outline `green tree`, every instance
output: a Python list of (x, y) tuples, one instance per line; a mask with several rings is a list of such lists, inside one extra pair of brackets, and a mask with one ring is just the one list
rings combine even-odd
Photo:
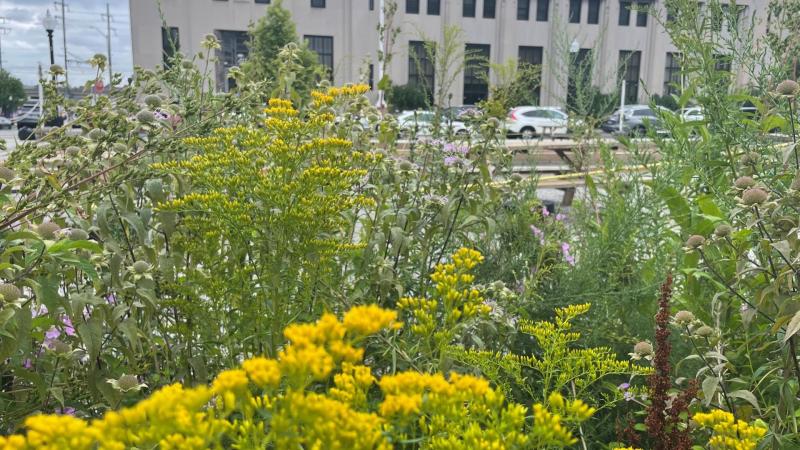
[(310, 91), (324, 74), (324, 70), (318, 62), (318, 56), (304, 44), (301, 44), (296, 32), (296, 27), (288, 10), (282, 7), (282, 1), (278, 0), (267, 10), (267, 14), (250, 28), (250, 49), (248, 59), (241, 65), (246, 76), (252, 80), (266, 80), (272, 88), (283, 91), (278, 82), (278, 61), (281, 50), (289, 44), (296, 44), (300, 50), (294, 54), (296, 63), (300, 68), (295, 72), (291, 85), (294, 96), (304, 99), (308, 96)]
[(25, 102), (26, 96), (22, 82), (18, 79), (14, 77), (7, 71), (0, 69), (0, 111), (3, 114), (7, 114), (14, 111)]

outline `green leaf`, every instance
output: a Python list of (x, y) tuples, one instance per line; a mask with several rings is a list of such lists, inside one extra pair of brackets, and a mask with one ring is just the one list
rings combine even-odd
[(51, 254), (60, 253), (68, 250), (79, 249), (87, 250), (94, 253), (102, 252), (102, 247), (97, 243), (92, 241), (84, 240), (75, 241), (67, 239), (56, 242), (46, 250)]
[(714, 376), (711, 376), (704, 379), (702, 383), (702, 391), (704, 395), (704, 399), (703, 402), (705, 406), (709, 406), (716, 392), (720, 381), (718, 377)]
[(758, 402), (754, 394), (747, 390), (738, 390), (728, 393), (729, 397), (738, 398), (746, 401), (756, 408), (758, 411), (759, 407)]
[(667, 186), (658, 190), (658, 194), (665, 202), (670, 212), (672, 218), (685, 232), (691, 228), (691, 210), (689, 204), (675, 188)]
[(792, 318), (787, 326), (785, 334), (783, 338), (783, 343), (785, 343), (800, 330), (800, 311), (797, 311)]
[(76, 327), (77, 331), (86, 347), (90, 360), (94, 361), (100, 353), (102, 342), (102, 328), (99, 318), (93, 317), (88, 321), (81, 323)]

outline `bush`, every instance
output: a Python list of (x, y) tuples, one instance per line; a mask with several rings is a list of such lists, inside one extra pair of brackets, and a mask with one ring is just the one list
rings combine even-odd
[(421, 87), (410, 84), (405, 85), (392, 86), (388, 94), (388, 101), (392, 108), (397, 111), (416, 110), (425, 108), (429, 106), (427, 96), (425, 92)]

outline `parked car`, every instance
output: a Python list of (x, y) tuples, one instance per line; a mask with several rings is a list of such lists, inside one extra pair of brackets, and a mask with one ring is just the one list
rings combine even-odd
[(482, 113), (478, 107), (471, 105), (463, 105), (461, 106), (454, 106), (444, 109), (443, 114), (451, 120), (455, 120), (462, 121), (469, 118), (478, 116)]
[(507, 134), (511, 136), (521, 136), (522, 138), (529, 139), (539, 135), (545, 134), (554, 135), (567, 133), (568, 123), (568, 115), (556, 107), (526, 106), (511, 108), (506, 120), (506, 126)]
[(684, 108), (681, 113), (681, 119), (685, 122), (691, 122), (700, 121), (704, 120), (704, 112), (702, 108), (697, 106), (693, 107)]
[(11, 129), (12, 127), (12, 121), (6, 117), (0, 116), (0, 129)]
[[(403, 111), (397, 118), (398, 125), (402, 133), (408, 136), (414, 135), (419, 136), (433, 134), (433, 126), (435, 118), (435, 113), (430, 111)], [(449, 119), (445, 116), (440, 117), (440, 132), (445, 135), (448, 131), (458, 135), (466, 135), (468, 132), (468, 128), (463, 122)]]
[[(658, 114), (659, 111), (669, 111), (665, 108), (657, 105), (655, 110), (648, 105), (626, 105), (623, 109), (623, 117), (621, 133), (636, 136), (641, 136), (645, 134), (648, 126), (654, 127), (658, 133), (662, 132), (661, 121)], [(617, 110), (604, 122), (600, 125), (602, 130), (610, 133), (620, 133), (620, 111)]]

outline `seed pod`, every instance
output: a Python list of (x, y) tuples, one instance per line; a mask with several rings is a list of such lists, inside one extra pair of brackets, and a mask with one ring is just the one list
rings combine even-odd
[(150, 269), (150, 265), (145, 261), (139, 260), (141, 261), (136, 261), (133, 265), (133, 267), (134, 271), (138, 274), (142, 274), (146, 272)]
[(683, 310), (676, 313), (674, 317), (675, 324), (683, 325), (687, 325), (692, 323), (695, 319), (694, 314), (689, 311)]
[(0, 180), (5, 181), (9, 181), (15, 178), (16, 174), (13, 170), (9, 168), (4, 166), (0, 166)]
[(2, 299), (0, 301), (7, 302), (12, 302), (16, 300), (22, 296), (21, 290), (16, 286), (12, 284), (4, 283), (0, 285), (0, 295), (2, 295)]
[(694, 333), (699, 336), (704, 337), (708, 337), (714, 334), (714, 329), (707, 325), (702, 325), (704, 326), (699, 327)]
[(156, 108), (162, 106), (162, 102), (161, 98), (157, 95), (153, 94), (149, 95), (148, 95), (144, 98), (144, 102), (148, 107), (152, 108)]
[(789, 96), (793, 96), (797, 95), (800, 90), (800, 85), (795, 81), (790, 79), (786, 79), (778, 84), (776, 87), (776, 92), (780, 95)]
[(703, 236), (699, 235), (692, 235), (687, 239), (686, 243), (686, 247), (693, 249), (698, 248), (704, 244), (705, 243), (705, 239)]
[(719, 224), (715, 229), (714, 234), (718, 237), (725, 238), (723, 237), (729, 236), (732, 232), (733, 230), (731, 226), (727, 224)]
[(65, 149), (65, 154), (69, 156), (76, 156), (81, 153), (80, 152), (80, 148), (76, 146), (70, 146)]
[(96, 128), (89, 131), (88, 135), (89, 139), (93, 140), (94, 141), (98, 141), (105, 137), (106, 133), (103, 129)]
[(768, 193), (764, 190), (760, 188), (751, 188), (744, 191), (742, 195), (742, 201), (744, 204), (749, 206), (764, 203), (768, 198)]
[(743, 176), (738, 178), (734, 181), (735, 188), (744, 189), (749, 188), (755, 185), (755, 180), (751, 177), (747, 176)]
[(57, 340), (52, 343), (52, 348), (55, 353), (60, 355), (64, 355), (68, 354), (72, 351), (72, 347), (68, 344), (59, 340)]
[(154, 115), (152, 111), (146, 110), (141, 110), (138, 114), (137, 112), (136, 118), (139, 122), (147, 124), (152, 123), (154, 120)]
[(643, 341), (637, 343), (634, 347), (633, 351), (636, 355), (643, 356), (648, 356), (653, 354), (653, 346), (649, 342)]
[(46, 222), (41, 224), (36, 227), (36, 231), (42, 238), (47, 239), (55, 239), (55, 234), (61, 229), (56, 223), (50, 222)]
[(89, 235), (85, 230), (75, 228), (70, 230), (68, 234), (68, 238), (71, 240), (87, 240), (89, 237)]
[(182, 68), (187, 69), (192, 69), (194, 66), (193, 62), (190, 60), (182, 60), (181, 63)]

